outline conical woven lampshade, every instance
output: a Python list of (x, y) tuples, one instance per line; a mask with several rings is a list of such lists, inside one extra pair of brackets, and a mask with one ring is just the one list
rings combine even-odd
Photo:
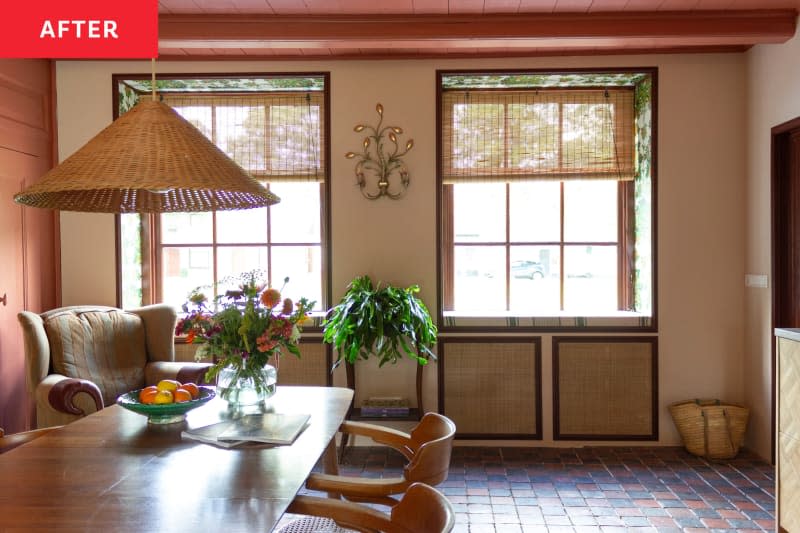
[(139, 103), (93, 138), (83, 147), (50, 171), (39, 182), (14, 196), (15, 202), (29, 206), (72, 211), (119, 213), (184, 212), (243, 209), (266, 206), (279, 202), (279, 198), (267, 190), (192, 125), (168, 106), (159, 102), (146, 100)]

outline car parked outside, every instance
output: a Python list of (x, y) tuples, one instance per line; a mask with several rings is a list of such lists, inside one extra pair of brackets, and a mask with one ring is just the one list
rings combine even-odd
[(519, 260), (511, 263), (511, 275), (515, 278), (540, 279), (544, 277), (544, 268), (542, 264), (538, 262), (527, 260)]

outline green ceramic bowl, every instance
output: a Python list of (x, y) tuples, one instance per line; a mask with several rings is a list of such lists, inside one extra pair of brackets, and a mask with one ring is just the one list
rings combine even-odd
[(186, 402), (167, 404), (146, 404), (142, 403), (138, 400), (138, 396), (141, 389), (132, 391), (124, 394), (118, 397), (116, 403), (124, 408), (143, 415), (147, 416), (149, 423), (156, 424), (167, 424), (181, 422), (184, 420), (187, 412), (204, 404), (214, 398), (216, 394), (213, 389), (201, 386), (199, 389), (199, 398)]

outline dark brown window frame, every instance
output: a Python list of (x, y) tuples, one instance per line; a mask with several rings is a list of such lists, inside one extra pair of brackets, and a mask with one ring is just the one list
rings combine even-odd
[[(436, 109), (437, 193), (436, 216), (438, 232), (436, 237), (437, 259), (437, 285), (440, 304), (436, 320), (441, 333), (479, 332), (563, 332), (580, 331), (630, 333), (658, 332), (658, 163), (658, 67), (610, 67), (580, 68), (450, 70), (442, 69), (436, 71)], [(444, 194), (443, 175), (441, 123), (443, 114), (442, 105), (442, 77), (450, 75), (582, 74), (599, 74), (603, 73), (643, 73), (649, 75), (651, 82), (651, 132), (650, 161), (651, 183), (650, 190), (651, 206), (650, 229), (651, 253), (651, 291), (652, 311), (649, 323), (642, 325), (588, 325), (584, 324), (552, 326), (484, 325), (449, 325), (444, 313), (445, 305), (452, 307), (452, 301), (448, 302), (446, 295), (453, 293), (453, 279), (444, 275), (445, 270), (454, 268), (452, 258), (444, 254), (446, 235), (453, 233), (452, 220), (446, 220), (443, 214), (446, 208), (452, 212), (452, 196)], [(621, 272), (626, 282), (620, 284), (620, 303), (633, 308), (635, 299), (634, 275), (633, 265)], [(633, 187), (620, 191), (620, 205), (625, 207), (621, 212), (621, 224), (633, 225), (635, 220), (634, 191)], [(629, 257), (621, 258), (620, 264), (634, 265), (633, 233), (619, 239), (625, 244), (620, 249), (620, 255), (624, 253)]]
[[(321, 77), (324, 81), (323, 99), (324, 105), (324, 128), (322, 134), (326, 140), (324, 150), (320, 157), (325, 158), (324, 174), (320, 183), (320, 197), (321, 203), (320, 228), (321, 266), (322, 273), (321, 286), (323, 302), (318, 302), (324, 310), (332, 300), (331, 237), (331, 217), (330, 213), (331, 191), (330, 163), (331, 159), (330, 102), (330, 72), (285, 72), (167, 73), (158, 75), (158, 79), (199, 79), (249, 78), (314, 77)], [(141, 218), (142, 274), (142, 305), (152, 304), (160, 301), (161, 287), (161, 266), (160, 239), (156, 237), (160, 228), (157, 214), (142, 214)], [(115, 220), (116, 299), (118, 308), (122, 305), (121, 243), (120, 215), (116, 214)], [(111, 81), (113, 119), (118, 118), (119, 102), (119, 83), (123, 80), (130, 79), (151, 80), (151, 74), (137, 73), (133, 74), (113, 74)], [(305, 326), (305, 330), (311, 332), (320, 330), (319, 326)], [(214, 261), (214, 271), (216, 276), (216, 261)], [(213, 256), (216, 260), (216, 246)], [(216, 219), (215, 213), (213, 219), (215, 225)]]

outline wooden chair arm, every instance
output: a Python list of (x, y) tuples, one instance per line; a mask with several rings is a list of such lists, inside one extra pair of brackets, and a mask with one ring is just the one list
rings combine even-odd
[(390, 517), (370, 508), (343, 501), (306, 496), (297, 496), (288, 508), (289, 512), (330, 518), (342, 526), (364, 532), (371, 533), (379, 531), (386, 533), (443, 533), (452, 531), (455, 523), (455, 515), (452, 506), (445, 496), (431, 487), (420, 483), (410, 484), (405, 495), (392, 509)]
[(350, 434), (364, 436), (372, 440), (377, 443), (386, 445), (400, 452), (406, 459), (411, 460), (414, 454), (413, 442), (409, 434), (394, 429), (367, 423), (348, 421), (344, 421), (338, 431)]
[(306, 481), (306, 489), (339, 494), (344, 497), (356, 501), (367, 501), (389, 506), (395, 506), (397, 501), (389, 495), (404, 493), (410, 483), (402, 477), (388, 478), (367, 478), (311, 473)]
[(380, 532), (391, 533), (413, 533), (406, 529), (392, 524), (387, 515), (370, 508), (343, 501), (309, 496), (296, 496), (288, 508), (289, 513), (331, 518), (341, 526), (365, 533), (376, 533)]

